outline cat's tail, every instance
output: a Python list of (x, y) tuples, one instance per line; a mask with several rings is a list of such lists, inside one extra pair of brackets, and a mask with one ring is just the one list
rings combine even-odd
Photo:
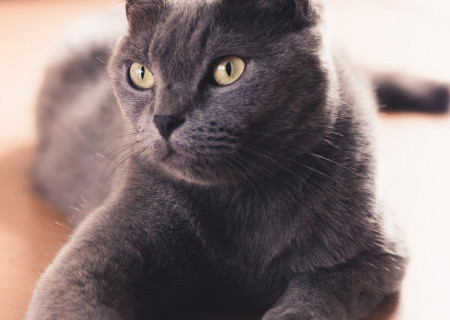
[(450, 84), (429, 80), (425, 80), (412, 76), (388, 74), (377, 74), (372, 77), (378, 100), (380, 106), (380, 110), (385, 111), (410, 111), (432, 113), (444, 113), (449, 112), (450, 106)]

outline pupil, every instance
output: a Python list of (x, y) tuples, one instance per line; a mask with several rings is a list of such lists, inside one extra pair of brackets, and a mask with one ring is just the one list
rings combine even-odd
[(142, 81), (144, 78), (145, 74), (145, 70), (144, 66), (142, 66), (141, 71), (141, 75)]
[(226, 65), (226, 71), (229, 77), (231, 77), (232, 69), (231, 63), (229, 61)]

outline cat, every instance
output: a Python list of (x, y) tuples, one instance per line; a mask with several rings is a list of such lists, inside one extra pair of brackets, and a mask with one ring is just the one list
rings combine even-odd
[[(126, 4), (127, 30), (113, 50), (106, 34), (103, 43), (92, 43), (70, 53), (49, 67), (39, 99), (39, 149), (33, 176), (38, 190), (80, 226), (38, 282), (26, 316), (26, 320), (73, 319), (174, 319), (206, 314), (261, 314), (263, 320), (355, 320), (364, 318), (385, 298), (399, 292), (408, 260), (406, 252), (375, 192), (376, 165), (373, 153), (373, 123), (377, 108), (372, 90), (345, 61), (331, 43), (326, 18), (326, 1), (318, 0), (223, 0), (209, 1), (129, 0)], [(103, 64), (107, 58), (111, 86)]]

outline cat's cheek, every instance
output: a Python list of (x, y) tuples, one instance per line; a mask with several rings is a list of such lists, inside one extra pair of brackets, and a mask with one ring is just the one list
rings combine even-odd
[(153, 111), (153, 104), (150, 96), (138, 96), (127, 93), (125, 97), (122, 95), (118, 96), (118, 100), (121, 112), (124, 116), (137, 132), (147, 131), (153, 124), (151, 123), (149, 118)]

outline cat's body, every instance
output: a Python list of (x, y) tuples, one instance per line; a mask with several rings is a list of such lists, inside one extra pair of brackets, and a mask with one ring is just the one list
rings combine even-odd
[[(97, 56), (109, 57), (108, 44), (91, 48), (50, 68), (40, 101), (40, 150), (35, 172), (37, 187), (54, 203), (82, 224), (40, 281), (26, 319), (166, 319), (173, 316), (212, 312), (265, 314), (264, 320), (311, 319), (361, 319), (386, 297), (398, 291), (405, 267), (405, 258), (398, 244), (387, 231), (375, 191), (374, 162), (372, 151), (371, 120), (376, 109), (371, 93), (351, 73), (332, 50), (325, 31), (321, 1), (248, 1), (223, 0), (212, 2), (200, 1), (168, 4), (158, 1), (136, 1), (128, 5), (129, 35), (122, 38), (111, 59), (110, 70), (118, 105)], [(247, 67), (239, 80), (227, 86), (215, 85), (209, 75), (216, 59), (231, 55), (243, 57)], [(149, 90), (135, 89), (127, 76), (129, 67), (135, 60), (152, 70), (157, 84)], [(155, 115), (183, 118), (169, 134), (158, 126)]]

